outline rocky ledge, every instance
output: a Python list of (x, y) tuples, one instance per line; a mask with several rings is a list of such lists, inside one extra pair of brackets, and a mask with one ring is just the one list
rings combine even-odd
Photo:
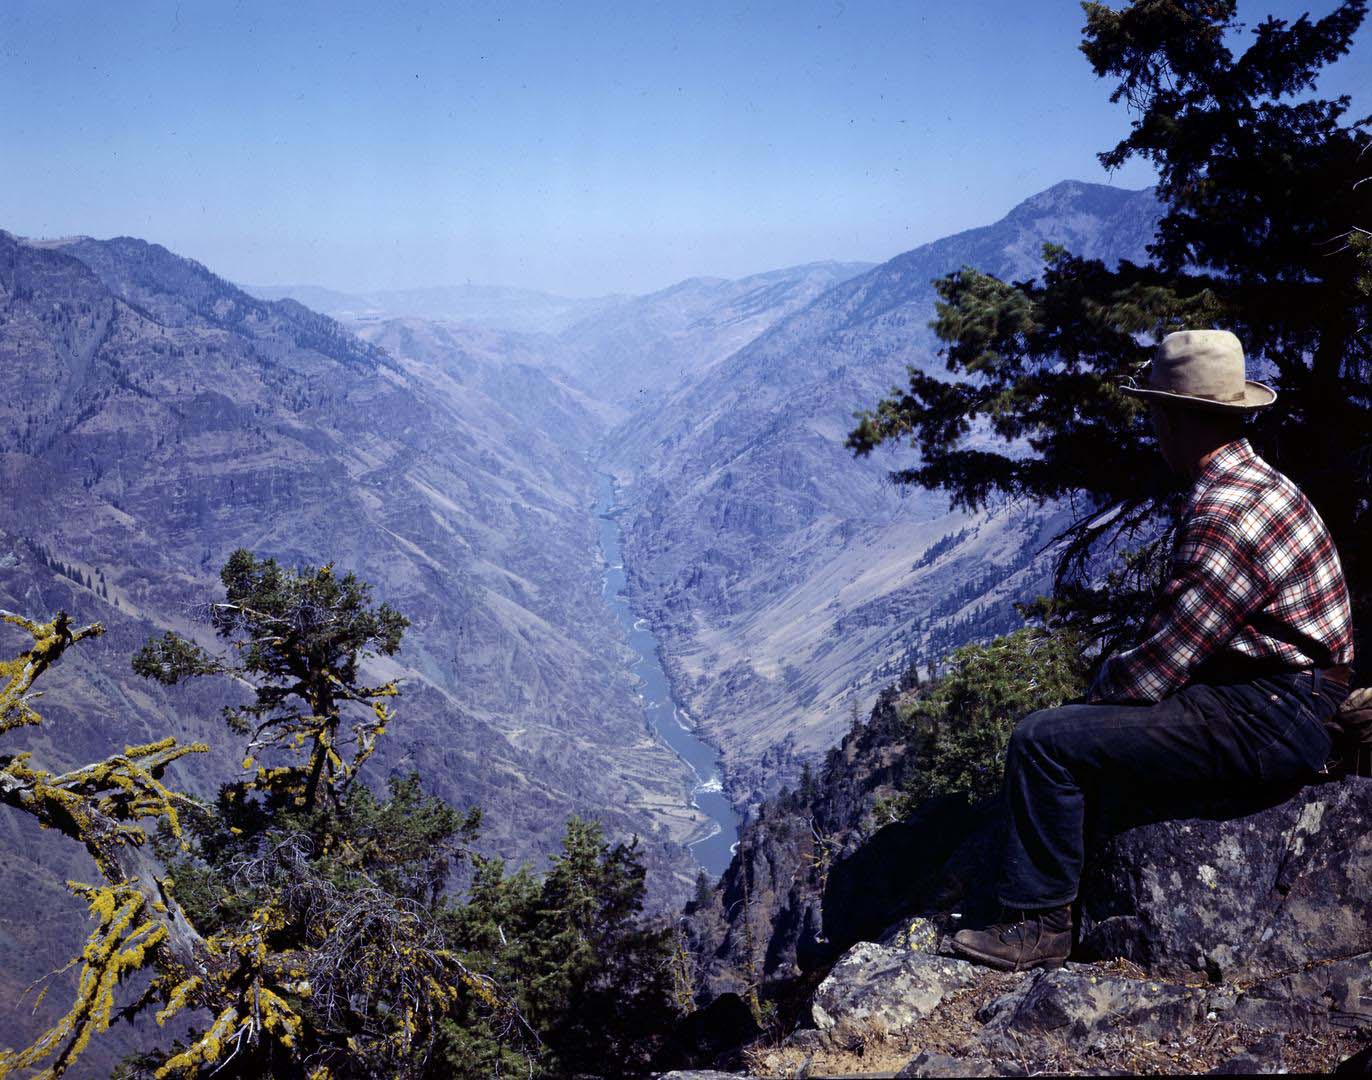
[[(1061, 969), (1016, 974), (990, 971), (948, 955), (948, 935), (960, 922), (955, 910), (910, 909), (871, 940), (853, 943), (829, 969), (810, 996), (808, 1017), (790, 1033), (758, 1037), (719, 1063), (759, 1076), (875, 1075), (922, 1076), (1029, 1075), (1041, 1073), (1236, 1073), (1364, 1071), (1362, 1048), (1372, 1034), (1372, 780), (1349, 777), (1258, 802), (1216, 798), (1201, 806), (1140, 808), (1137, 794), (1118, 800), (1096, 842), (1077, 905), (1079, 938), (1071, 961)], [(966, 887), (925, 890), (944, 899), (988, 886), (965, 873), (968, 865), (990, 866), (998, 829), (993, 815), (945, 860)]]

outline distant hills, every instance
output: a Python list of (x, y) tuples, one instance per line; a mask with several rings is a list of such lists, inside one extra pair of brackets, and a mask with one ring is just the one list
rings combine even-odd
[(645, 415), (673, 386), (699, 377), (703, 372), (748, 344), (780, 319), (806, 307), (836, 285), (872, 268), (868, 263), (819, 262), (736, 279), (691, 278), (666, 289), (613, 305), (586, 317), (557, 335), (558, 354), (566, 367), (578, 376), (591, 393)]
[(615, 296), (590, 299), (573, 299), (532, 290), (486, 285), (464, 285), (376, 291), (354, 294), (305, 284), (278, 286), (243, 286), (244, 291), (263, 299), (276, 300), (288, 298), (331, 316), (349, 321), (366, 321), (403, 317), (453, 322), (523, 333), (557, 334), (579, 321), (623, 302), (627, 298)]
[(398, 319), (421, 320), (540, 337), (542, 342), (520, 342), (519, 349), (538, 348), (546, 362), (572, 373), (592, 396), (633, 409), (660, 398), (666, 388), (740, 349), (778, 319), (805, 306), (833, 286), (873, 267), (870, 263), (820, 262), (733, 279), (694, 277), (648, 295), (577, 300), (528, 290), (489, 286), (460, 286), (349, 294), (313, 286), (248, 286), (246, 291), (267, 299), (292, 299), (358, 327)]

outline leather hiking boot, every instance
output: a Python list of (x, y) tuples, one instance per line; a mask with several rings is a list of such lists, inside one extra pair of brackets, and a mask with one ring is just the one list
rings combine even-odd
[(961, 930), (953, 937), (953, 947), (961, 955), (1000, 970), (1021, 971), (1036, 967), (1045, 968), (1059, 968), (1070, 954), (1072, 933), (1070, 906), (1036, 912), (1018, 912), (1018, 919), (992, 925), (982, 930)]

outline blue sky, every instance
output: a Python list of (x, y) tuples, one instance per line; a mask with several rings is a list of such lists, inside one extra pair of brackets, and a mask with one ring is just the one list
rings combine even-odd
[[(1144, 187), (1152, 176), (1138, 165), (1107, 177), (1094, 158), (1123, 134), (1129, 121), (1077, 50), (1082, 15), (1077, 2), (1006, 0), (743, 4), (688, 3), (548, 4), (70, 3), (7, 1), (0, 5), (0, 228), (31, 236), (132, 234), (164, 244), (235, 280), (260, 284), (309, 282), (347, 290), (467, 282), (526, 286), (573, 295), (647, 291), (695, 274), (734, 276), (824, 258), (883, 260), (919, 243), (994, 219), (1022, 198), (1065, 177)], [(1357, 92), (1363, 113), (1372, 109), (1372, 47), (1365, 27), (1354, 53), (1332, 70), (1322, 90)], [(1241, 17), (1299, 14), (1308, 4), (1240, 4)]]

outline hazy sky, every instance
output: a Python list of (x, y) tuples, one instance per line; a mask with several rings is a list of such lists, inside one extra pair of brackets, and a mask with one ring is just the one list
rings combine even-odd
[[(1065, 177), (1146, 187), (1152, 175), (1137, 165), (1109, 178), (1093, 156), (1123, 135), (1129, 119), (1077, 50), (1082, 15), (1077, 2), (1009, 0), (743, 4), (627, 2), (617, 4), (309, 3), (0, 2), (0, 228), (31, 236), (133, 234), (165, 245), (234, 280), (259, 284), (312, 283), (350, 290), (464, 282), (518, 285), (577, 295), (647, 291), (697, 273), (733, 276), (824, 258), (882, 260), (922, 242), (997, 218), (1022, 198)], [(1359, 92), (1362, 113), (1372, 110), (1372, 49), (1365, 27), (1354, 54), (1335, 67), (1322, 90)], [(1277, 1), (1240, 6), (1242, 16), (1295, 15), (1310, 5)]]

